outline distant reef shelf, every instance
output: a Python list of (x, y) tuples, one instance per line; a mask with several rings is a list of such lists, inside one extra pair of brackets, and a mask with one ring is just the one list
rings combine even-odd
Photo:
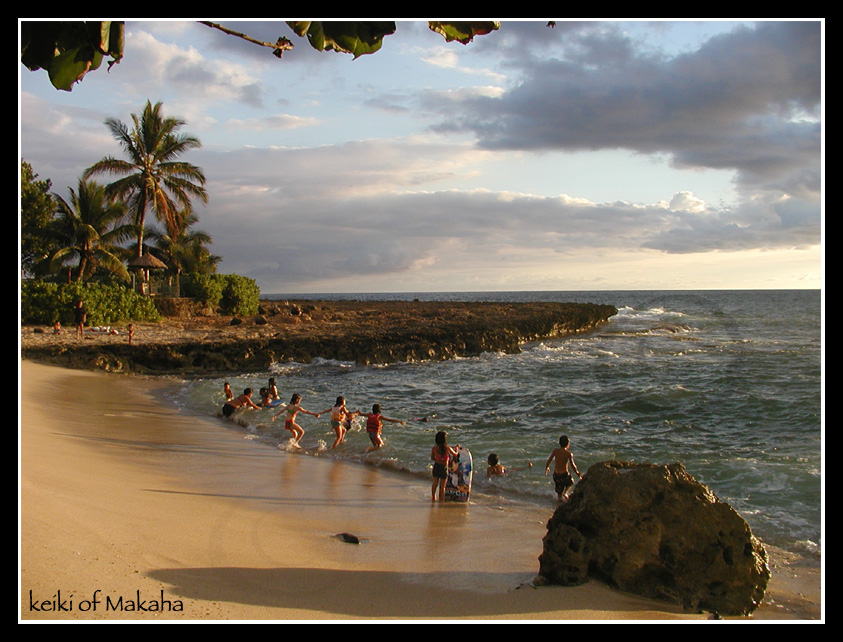
[(485, 352), (519, 353), (523, 344), (593, 331), (618, 313), (614, 306), (586, 303), (531, 302), (513, 303), (400, 301), (262, 301), (258, 315), (243, 318), (221, 317), (210, 312), (192, 309), (187, 299), (181, 305), (166, 304), (168, 316), (159, 323), (135, 324), (133, 345), (129, 345), (125, 326), (115, 326), (111, 333), (86, 331), (84, 339), (75, 339), (73, 327), (56, 336), (51, 329), (27, 326), (21, 328), (21, 357), (67, 367), (139, 374), (176, 374), (184, 376), (268, 371), (273, 363), (295, 362), (310, 363), (317, 358), (365, 365), (476, 356)]

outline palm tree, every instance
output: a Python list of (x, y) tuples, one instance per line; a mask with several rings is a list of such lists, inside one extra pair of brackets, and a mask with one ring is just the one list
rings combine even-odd
[(129, 275), (120, 255), (125, 250), (118, 245), (131, 238), (135, 231), (134, 225), (123, 223), (127, 213), (125, 205), (121, 202), (112, 200), (106, 195), (105, 188), (95, 182), (80, 179), (76, 191), (69, 187), (70, 203), (55, 194), (56, 217), (42, 232), (60, 245), (50, 256), (48, 262), (52, 272), (67, 267), (69, 277), (74, 266), (76, 267), (76, 281), (83, 281), (91, 276), (98, 268), (102, 268), (124, 279), (128, 279)]
[(174, 274), (176, 278), (176, 288), (179, 293), (180, 279), (180, 274), (208, 274), (216, 272), (216, 265), (222, 258), (212, 254), (206, 246), (212, 244), (212, 237), (204, 231), (188, 229), (198, 222), (198, 218), (190, 209), (186, 208), (177, 213), (176, 218), (178, 222), (175, 237), (152, 228), (149, 232), (148, 237), (155, 245), (151, 250), (153, 254), (162, 260)]
[(117, 119), (109, 118), (104, 122), (121, 146), (129, 160), (106, 157), (86, 170), (85, 178), (104, 173), (121, 177), (107, 187), (108, 193), (126, 199), (135, 218), (138, 239), (137, 255), (142, 256), (146, 211), (151, 208), (159, 220), (163, 222), (172, 238), (177, 236), (179, 207), (189, 207), (191, 198), (198, 198), (206, 203), (205, 177), (201, 169), (189, 163), (177, 159), (188, 151), (202, 146), (197, 138), (178, 132), (185, 122), (175, 118), (163, 118), (161, 101), (153, 105), (148, 100), (141, 115), (132, 114), (133, 127), (130, 131), (126, 125)]

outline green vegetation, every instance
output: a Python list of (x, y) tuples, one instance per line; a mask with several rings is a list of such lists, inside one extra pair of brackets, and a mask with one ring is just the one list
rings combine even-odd
[(108, 67), (119, 62), (123, 54), (124, 22), (46, 21), (23, 21), (21, 25), (21, 61), (30, 70), (46, 69), (54, 88), (71, 91), (73, 83), (81, 81), (85, 74), (99, 68), (105, 55), (111, 57)]
[(178, 224), (175, 237), (153, 228), (149, 231), (148, 238), (153, 244), (149, 251), (168, 266), (164, 273), (175, 278), (176, 284), (176, 291), (180, 291), (179, 283), (182, 274), (214, 274), (221, 257), (210, 253), (207, 247), (212, 241), (210, 235), (200, 230), (192, 230), (188, 229), (198, 222), (198, 217), (187, 208), (177, 213)]
[[(329, 50), (351, 54), (356, 58), (362, 55), (374, 53), (380, 49), (385, 36), (393, 34), (396, 30), (396, 23), (392, 21), (352, 21), (340, 22), (318, 21), (290, 21), (286, 23), (299, 37), (307, 37), (309, 44), (315, 49), (322, 51)], [(455, 40), (467, 45), (476, 35), (483, 35), (498, 29), (500, 25), (497, 21), (453, 22), (431, 21), (427, 23), (431, 30), (441, 35), (449, 42)]]
[(38, 232), (46, 228), (52, 220), (55, 211), (54, 202), (50, 193), (51, 185), (51, 180), (39, 180), (29, 163), (21, 161), (21, 267), (24, 273), (32, 275), (35, 263), (42, 260), (50, 254), (54, 247), (50, 239)]
[(87, 284), (77, 283), (61, 284), (38, 281), (23, 282), (21, 289), (21, 319), (23, 323), (49, 325), (58, 321), (64, 325), (72, 325), (73, 317), (73, 307), (76, 301), (83, 300), (87, 313), (87, 325), (110, 325), (127, 321), (143, 321), (158, 322), (161, 318), (151, 298), (143, 296), (122, 285), (114, 284)]
[[(69, 189), (69, 199), (50, 193), (51, 181), (39, 179), (29, 164), (21, 160), (21, 266), (27, 279), (21, 287), (22, 322), (40, 324), (71, 323), (73, 303), (84, 300), (90, 325), (108, 325), (122, 321), (156, 321), (161, 319), (152, 299), (137, 293), (128, 285), (132, 278), (125, 261), (148, 252), (167, 266), (160, 274), (175, 280), (174, 294), (180, 295), (180, 278), (186, 277), (185, 295), (196, 298), (202, 305), (232, 315), (248, 315), (257, 313), (260, 292), (254, 280), (239, 276), (215, 274), (220, 257), (210, 253), (211, 236), (193, 227), (199, 222), (191, 206), (191, 198), (207, 201), (202, 169), (178, 159), (185, 152), (200, 146), (198, 139), (179, 133), (184, 121), (163, 117), (161, 105), (148, 102), (140, 116), (132, 114), (133, 129), (112, 118), (105, 123), (120, 143), (129, 160), (106, 157), (86, 170), (76, 189)], [(164, 226), (164, 232), (152, 227), (148, 232), (149, 246), (144, 243), (147, 211), (152, 211)], [(104, 173), (119, 176), (112, 184), (102, 186), (88, 177)]]
[[(51, 83), (58, 89), (70, 91), (74, 83), (82, 80), (85, 74), (99, 68), (104, 56), (110, 56), (109, 68), (123, 59), (124, 23), (119, 21), (109, 22), (51, 22), (21, 22), (21, 61), (31, 71), (44, 69), (48, 72)], [(313, 48), (322, 51), (328, 50), (351, 54), (356, 58), (362, 55), (375, 53), (381, 48), (384, 37), (396, 32), (396, 23), (391, 21), (291, 21), (285, 24), (298, 36), (305, 37)], [(467, 45), (475, 36), (488, 34), (500, 28), (498, 21), (465, 21), (453, 22), (431, 21), (427, 23), (431, 30), (443, 36), (448, 42), (457, 41)], [(204, 25), (261, 46), (270, 48), (276, 57), (281, 58), (284, 52), (293, 48), (293, 43), (283, 34), (274, 42), (264, 42), (212, 22), (199, 21)]]
[(258, 312), (260, 292), (255, 280), (237, 275), (205, 274), (191, 274), (186, 278), (183, 285), (185, 295), (195, 299), (211, 308), (219, 307), (222, 313), (241, 316), (253, 315)]
[(163, 116), (161, 102), (152, 105), (148, 100), (141, 115), (132, 114), (133, 127), (130, 131), (126, 125), (117, 119), (107, 119), (105, 124), (122, 147), (129, 160), (122, 160), (109, 156), (96, 163), (85, 171), (86, 178), (99, 174), (109, 174), (121, 177), (107, 187), (107, 194), (126, 199), (137, 229), (137, 257), (143, 254), (143, 237), (147, 210), (151, 209), (160, 221), (164, 223), (171, 237), (176, 238), (180, 231), (179, 211), (190, 206), (192, 197), (207, 202), (204, 174), (200, 168), (177, 159), (188, 151), (202, 146), (197, 138), (179, 133), (179, 129), (185, 124), (182, 120)]
[(55, 248), (49, 253), (44, 262), (49, 272), (58, 272), (67, 269), (69, 281), (75, 268), (74, 280), (81, 282), (90, 279), (97, 269), (105, 270), (123, 281), (129, 281), (129, 274), (122, 260), (125, 250), (118, 245), (132, 236), (135, 227), (123, 223), (126, 212), (125, 204), (106, 197), (105, 188), (94, 182), (80, 179), (77, 190), (69, 189), (70, 203), (57, 195), (53, 196), (57, 214), (54, 219), (34, 233), (50, 238)]

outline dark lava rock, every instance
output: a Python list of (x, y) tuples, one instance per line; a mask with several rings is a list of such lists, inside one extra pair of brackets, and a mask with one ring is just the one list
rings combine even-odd
[(595, 464), (590, 468), (567, 502), (559, 506), (548, 523), (537, 583), (582, 584), (589, 575), (627, 592), (680, 604), (689, 610), (708, 611), (729, 615), (745, 615), (755, 610), (761, 601), (770, 578), (766, 551), (739, 514), (686, 472), (680, 463), (664, 466), (611, 461)]
[(87, 342), (22, 346), (21, 357), (76, 368), (97, 368), (128, 373), (198, 375), (233, 372), (267, 372), (272, 363), (296, 362), (309, 363), (317, 358), (355, 362), (362, 365), (445, 359), (491, 352), (518, 353), (524, 343), (542, 339), (557, 338), (594, 330), (618, 312), (614, 306), (585, 303), (527, 303), (367, 301), (288, 302), (287, 308), (292, 314), (259, 317), (258, 321), (253, 320), (195, 317), (177, 319), (177, 337), (155, 338), (167, 334), (166, 329), (136, 328), (134, 346), (121, 342)]

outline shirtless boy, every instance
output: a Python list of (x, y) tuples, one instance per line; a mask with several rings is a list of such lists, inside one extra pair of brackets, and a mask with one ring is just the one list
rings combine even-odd
[(548, 459), (546, 464), (545, 475), (548, 473), (551, 462), (555, 459), (553, 478), (559, 501), (563, 501), (567, 499), (567, 492), (573, 485), (573, 479), (568, 468), (570, 466), (581, 480), (582, 476), (578, 470), (574, 461), (573, 455), (569, 450), (569, 437), (562, 435), (559, 440), (560, 448), (555, 448)]

